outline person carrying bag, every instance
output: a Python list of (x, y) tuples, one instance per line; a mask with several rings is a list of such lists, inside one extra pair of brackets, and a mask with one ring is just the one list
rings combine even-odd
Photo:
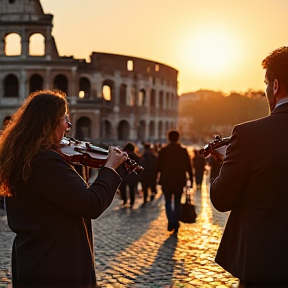
[(186, 187), (185, 192), (185, 203), (181, 203), (180, 208), (180, 216), (179, 221), (183, 222), (184, 223), (195, 223), (196, 221), (197, 215), (194, 203), (194, 198), (192, 190), (192, 188), (188, 187)]

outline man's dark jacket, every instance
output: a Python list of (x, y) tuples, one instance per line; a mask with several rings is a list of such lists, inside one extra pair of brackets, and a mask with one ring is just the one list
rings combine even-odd
[(182, 190), (180, 189), (186, 186), (187, 177), (186, 172), (188, 173), (192, 186), (193, 182), (193, 175), (192, 171), (191, 160), (188, 153), (186, 148), (182, 147), (179, 143), (174, 143), (172, 142), (165, 147), (160, 150), (156, 166), (156, 171), (161, 173), (160, 176), (160, 184), (163, 190), (169, 189), (170, 191), (174, 189), (177, 192)]
[(215, 261), (239, 279), (249, 282), (273, 282), (288, 283), (288, 147), (288, 102), (274, 109), (270, 116), (236, 126), (233, 130), (231, 142), (227, 149), (227, 153), (218, 178), (212, 184), (210, 194), (213, 205), (220, 211), (227, 211), (231, 210)]

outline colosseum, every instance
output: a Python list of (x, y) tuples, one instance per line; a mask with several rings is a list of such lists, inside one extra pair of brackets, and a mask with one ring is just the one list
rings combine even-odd
[[(69, 115), (73, 126), (69, 135), (83, 141), (89, 141), (95, 144), (102, 143), (109, 145), (120, 145), (127, 141), (138, 143), (145, 141), (161, 143), (166, 141), (166, 131), (177, 127), (177, 89), (178, 85), (177, 80), (178, 71), (171, 67), (155, 61), (122, 55), (94, 52), (90, 54), (90, 62), (83, 59), (76, 59), (72, 56), (59, 56), (55, 39), (52, 34), (53, 22), (53, 15), (44, 13), (40, 0), (1, 0), (0, 13), (0, 36), (2, 40), (0, 44), (0, 121), (7, 115), (12, 114), (23, 102), (31, 92), (42, 89), (60, 89), (66, 93), (69, 104)], [(43, 52), (33, 52), (34, 43), (41, 43)], [(14, 50), (9, 53), (11, 46)], [(70, 30), (69, 35), (73, 34)]]

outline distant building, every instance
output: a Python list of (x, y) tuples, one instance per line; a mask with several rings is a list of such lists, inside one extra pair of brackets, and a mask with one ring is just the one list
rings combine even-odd
[[(193, 105), (196, 101), (201, 100), (207, 99), (211, 97), (223, 96), (223, 93), (210, 90), (201, 89), (201, 90), (181, 94), (178, 101), (178, 123), (177, 121), (178, 128), (181, 134), (181, 138), (184, 143), (188, 144), (192, 144), (197, 146), (197, 144), (202, 145), (204, 140), (201, 132), (196, 129), (199, 128), (195, 126), (193, 113), (194, 113), (193, 109), (194, 109)], [(187, 108), (190, 109), (187, 115)]]
[[(0, 120), (17, 109), (31, 92), (41, 89), (60, 89), (66, 93), (69, 104), (69, 112), (72, 124), (71, 135), (80, 140), (91, 141), (95, 143), (102, 142), (120, 145), (128, 140), (138, 142), (145, 141), (158, 142), (165, 141), (167, 130), (176, 128), (178, 108), (177, 82), (178, 70), (157, 62), (129, 56), (94, 52), (90, 56), (90, 63), (83, 59), (76, 59), (72, 56), (68, 57), (59, 56), (55, 40), (52, 35), (53, 15), (44, 13), (41, 5), (40, 0), (1, 0), (0, 15)], [(44, 52), (40, 55), (33, 52), (33, 41), (39, 43), (39, 38)], [(19, 50), (11, 54), (7, 53), (9, 47), (16, 48), (18, 44)], [(74, 31), (67, 31), (67, 36), (72, 37)], [(12, 42), (16, 39), (18, 43)]]

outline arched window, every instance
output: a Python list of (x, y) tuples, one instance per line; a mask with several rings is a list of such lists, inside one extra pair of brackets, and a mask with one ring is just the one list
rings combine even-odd
[(121, 84), (120, 87), (120, 93), (119, 97), (120, 105), (126, 105), (126, 101), (127, 85), (125, 84)]
[(107, 101), (111, 101), (113, 97), (113, 94), (114, 82), (110, 80), (106, 80), (103, 82), (102, 91), (102, 97)]
[(17, 77), (13, 74), (8, 74), (4, 79), (4, 97), (19, 97), (19, 82)]
[(112, 126), (110, 122), (111, 121), (105, 120), (102, 123), (102, 128), (100, 132), (100, 133), (102, 140), (105, 139), (105, 140), (113, 138), (112, 137)]
[(145, 89), (141, 89), (138, 94), (138, 106), (145, 106), (146, 97), (146, 93)]
[(127, 70), (129, 71), (133, 71), (133, 65), (134, 67), (133, 62), (133, 60), (128, 60), (127, 63)]
[(128, 99), (127, 103), (128, 102), (127, 104), (130, 106), (134, 106), (135, 105), (136, 91), (136, 87), (133, 85), (131, 85), (129, 91), (130, 93), (128, 95)]
[(55, 89), (58, 89), (62, 91), (67, 94), (68, 94), (68, 81), (66, 76), (61, 74), (57, 75), (54, 79), (54, 81), (53, 85)]
[(146, 128), (146, 124), (144, 120), (141, 120), (139, 123), (138, 129), (137, 132), (137, 139), (140, 141), (145, 141), (146, 137), (146, 133), (145, 132)]
[(106, 101), (111, 101), (111, 90), (110, 86), (107, 85), (103, 85), (102, 91), (103, 97)]
[(119, 124), (117, 129), (118, 135), (118, 140), (128, 140), (129, 138), (129, 134), (130, 130), (129, 123), (125, 120), (121, 120)]
[(89, 79), (85, 77), (81, 77), (80, 79), (79, 88), (79, 95), (78, 93), (79, 98), (91, 98), (91, 84)]
[(164, 101), (163, 91), (159, 91), (159, 108), (163, 108), (164, 104), (163, 105)]
[(31, 35), (29, 41), (29, 55), (34, 56), (44, 56), (45, 54), (45, 39), (43, 35), (39, 33), (34, 33), (36, 34)]
[(43, 80), (42, 76), (38, 74), (35, 74), (30, 77), (30, 93), (40, 90), (44, 89), (43, 88)]
[(21, 38), (19, 34), (15, 33), (11, 33), (5, 37), (5, 55), (8, 56), (16, 56), (21, 55)]
[(167, 91), (166, 96), (166, 107), (164, 108), (169, 109), (170, 109), (170, 95)]
[(152, 139), (154, 139), (155, 135), (155, 122), (154, 121), (150, 121), (149, 126), (149, 137)]
[(163, 137), (163, 123), (161, 120), (158, 124), (158, 137), (161, 141)]
[(91, 120), (87, 117), (83, 117), (79, 118), (76, 124), (76, 139), (82, 141), (91, 139)]
[(156, 96), (155, 93), (156, 95), (155, 89), (151, 89), (150, 103), (150, 107), (156, 107)]

